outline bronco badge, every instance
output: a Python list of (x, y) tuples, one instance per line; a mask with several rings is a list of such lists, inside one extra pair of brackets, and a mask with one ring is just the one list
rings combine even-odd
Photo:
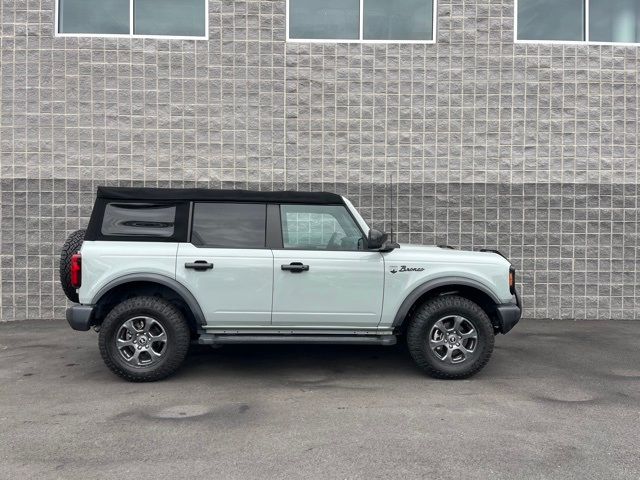
[(404, 265), (403, 265), (398, 268), (397, 266), (391, 266), (390, 269), (390, 273), (394, 274), (400, 272), (410, 272), (415, 271), (417, 272), (424, 271), (424, 267), (408, 267)]

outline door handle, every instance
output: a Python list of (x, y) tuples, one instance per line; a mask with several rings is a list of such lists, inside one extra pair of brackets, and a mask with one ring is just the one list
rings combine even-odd
[(188, 262), (184, 265), (186, 269), (193, 269), (197, 271), (205, 271), (211, 269), (214, 267), (213, 263), (210, 263), (204, 260), (198, 260), (194, 262)]
[(289, 264), (285, 264), (281, 265), (281, 269), (284, 271), (289, 271), (292, 273), (300, 273), (304, 271), (309, 271), (309, 265), (305, 265), (300, 262), (293, 262)]

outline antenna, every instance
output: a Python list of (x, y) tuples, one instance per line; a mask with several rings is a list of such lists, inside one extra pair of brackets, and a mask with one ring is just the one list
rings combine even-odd
[(393, 244), (394, 238), (394, 213), (393, 192), (393, 173), (391, 173), (390, 176), (390, 192), (391, 214), (391, 219), (390, 236), (390, 240)]

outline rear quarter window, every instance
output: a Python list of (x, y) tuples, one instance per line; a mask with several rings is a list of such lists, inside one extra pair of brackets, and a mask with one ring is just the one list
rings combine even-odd
[(176, 205), (166, 205), (126, 203), (110, 203), (106, 205), (102, 223), (101, 234), (107, 236), (137, 236), (167, 238), (171, 237), (175, 234)]

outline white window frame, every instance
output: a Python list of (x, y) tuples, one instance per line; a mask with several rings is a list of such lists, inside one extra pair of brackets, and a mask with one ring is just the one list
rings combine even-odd
[(114, 38), (139, 38), (189, 40), (209, 40), (209, 0), (205, 0), (205, 36), (186, 36), (134, 34), (134, 0), (129, 0), (129, 34), (83, 33), (64, 33), (59, 31), (59, 8), (60, 0), (55, 0), (55, 12), (54, 16), (55, 26), (55, 37), (91, 37)]
[(593, 41), (589, 40), (590, 36), (589, 25), (590, 13), (589, 9), (591, 0), (583, 0), (585, 6), (583, 20), (584, 24), (585, 40), (530, 40), (518, 39), (518, 4), (520, 0), (515, 0), (514, 7), (514, 42), (522, 44), (556, 44), (579, 45), (595, 45), (626, 46), (640, 46), (640, 43), (632, 42), (613, 42)]
[(359, 39), (308, 39), (290, 38), (289, 29), (289, 25), (290, 17), (289, 13), (290, 5), (290, 0), (286, 0), (286, 42), (295, 43), (355, 43), (360, 44), (364, 43), (409, 44), (435, 44), (437, 36), (437, 6), (438, 0), (433, 0), (432, 25), (432, 40), (386, 40), (388, 39), (369, 40), (363, 38), (364, 0), (359, 0)]

